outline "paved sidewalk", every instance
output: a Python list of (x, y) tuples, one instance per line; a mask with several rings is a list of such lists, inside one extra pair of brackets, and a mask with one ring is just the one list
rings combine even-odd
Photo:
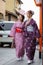
[[(25, 54), (24, 59), (24, 60), (19, 62), (15, 59), (17, 59), (16, 56), (15, 49), (11, 48), (0, 48), (0, 65), (27, 65), (27, 58)], [(32, 64), (30, 65), (42, 65), (42, 61), (43, 60), (39, 59), (39, 52), (40, 51), (36, 50), (35, 56), (34, 60), (36, 61)]]

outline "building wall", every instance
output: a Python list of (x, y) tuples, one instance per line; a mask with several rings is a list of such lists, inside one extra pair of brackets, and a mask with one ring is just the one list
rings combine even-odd
[(15, 8), (18, 8), (16, 9), (20, 8), (21, 5), (19, 4), (18, 0), (6, 0), (6, 10), (11, 12), (15, 13)]
[(8, 21), (8, 16), (5, 16), (5, 20)]
[(5, 2), (1, 0), (0, 1), (0, 13), (2, 13), (5, 19)]
[[(15, 17), (11, 15), (11, 21), (16, 21), (18, 19), (16, 18)], [(8, 16), (6, 16), (5, 20), (8, 21)]]
[[(15, 11), (16, 7), (18, 9), (20, 4), (19, 3), (17, 0), (5, 0), (5, 2), (2, 0), (0, 0), (0, 14), (1, 12), (4, 16), (4, 19), (7, 20), (8, 20), (8, 14), (6, 17), (6, 11), (9, 11), (11, 14), (11, 12), (15, 14), (16, 14)], [(11, 20), (15, 20), (17, 19), (13, 16), (12, 15)]]
[(16, 21), (17, 19), (15, 17), (11, 16), (11, 21)]
[(20, 5), (19, 2), (16, 0), (15, 1), (15, 8), (19, 9), (21, 7), (21, 3)]
[[(6, 0), (6, 10), (15, 14), (16, 14), (15, 11), (16, 7), (18, 10), (19, 5), (20, 5), (18, 1), (16, 0)], [(13, 16), (11, 16), (11, 20), (13, 21), (17, 19)], [(6, 20), (8, 20), (8, 14), (5, 19)]]
[(14, 13), (15, 5), (14, 7), (15, 0), (6, 0), (6, 10)]

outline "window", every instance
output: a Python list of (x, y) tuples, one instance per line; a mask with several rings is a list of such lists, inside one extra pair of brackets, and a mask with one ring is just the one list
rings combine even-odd
[(1, 30), (8, 31), (6, 30), (11, 30), (12, 27), (14, 23), (10, 23), (0, 22), (0, 32)]
[(4, 14), (0, 13), (0, 19), (3, 19), (3, 15)]

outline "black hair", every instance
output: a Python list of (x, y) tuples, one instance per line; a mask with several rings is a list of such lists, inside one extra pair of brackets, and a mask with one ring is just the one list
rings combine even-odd
[(24, 19), (25, 18), (23, 14), (22, 16), (22, 23)]
[(34, 15), (34, 12), (30, 10), (27, 12), (30, 13), (32, 15)]
[(22, 23), (25, 17), (24, 15), (20, 14), (18, 14), (22, 16), (22, 21), (21, 19)]

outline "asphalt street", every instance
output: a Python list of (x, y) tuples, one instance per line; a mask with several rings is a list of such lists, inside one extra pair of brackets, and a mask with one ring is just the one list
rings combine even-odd
[[(22, 61), (17, 61), (15, 49), (13, 48), (0, 48), (0, 65), (29, 65), (27, 63), (27, 59), (26, 55), (25, 53), (24, 57)], [(34, 63), (30, 64), (33, 65), (42, 65), (42, 59), (39, 59), (39, 52), (40, 51), (36, 50), (34, 59)]]

